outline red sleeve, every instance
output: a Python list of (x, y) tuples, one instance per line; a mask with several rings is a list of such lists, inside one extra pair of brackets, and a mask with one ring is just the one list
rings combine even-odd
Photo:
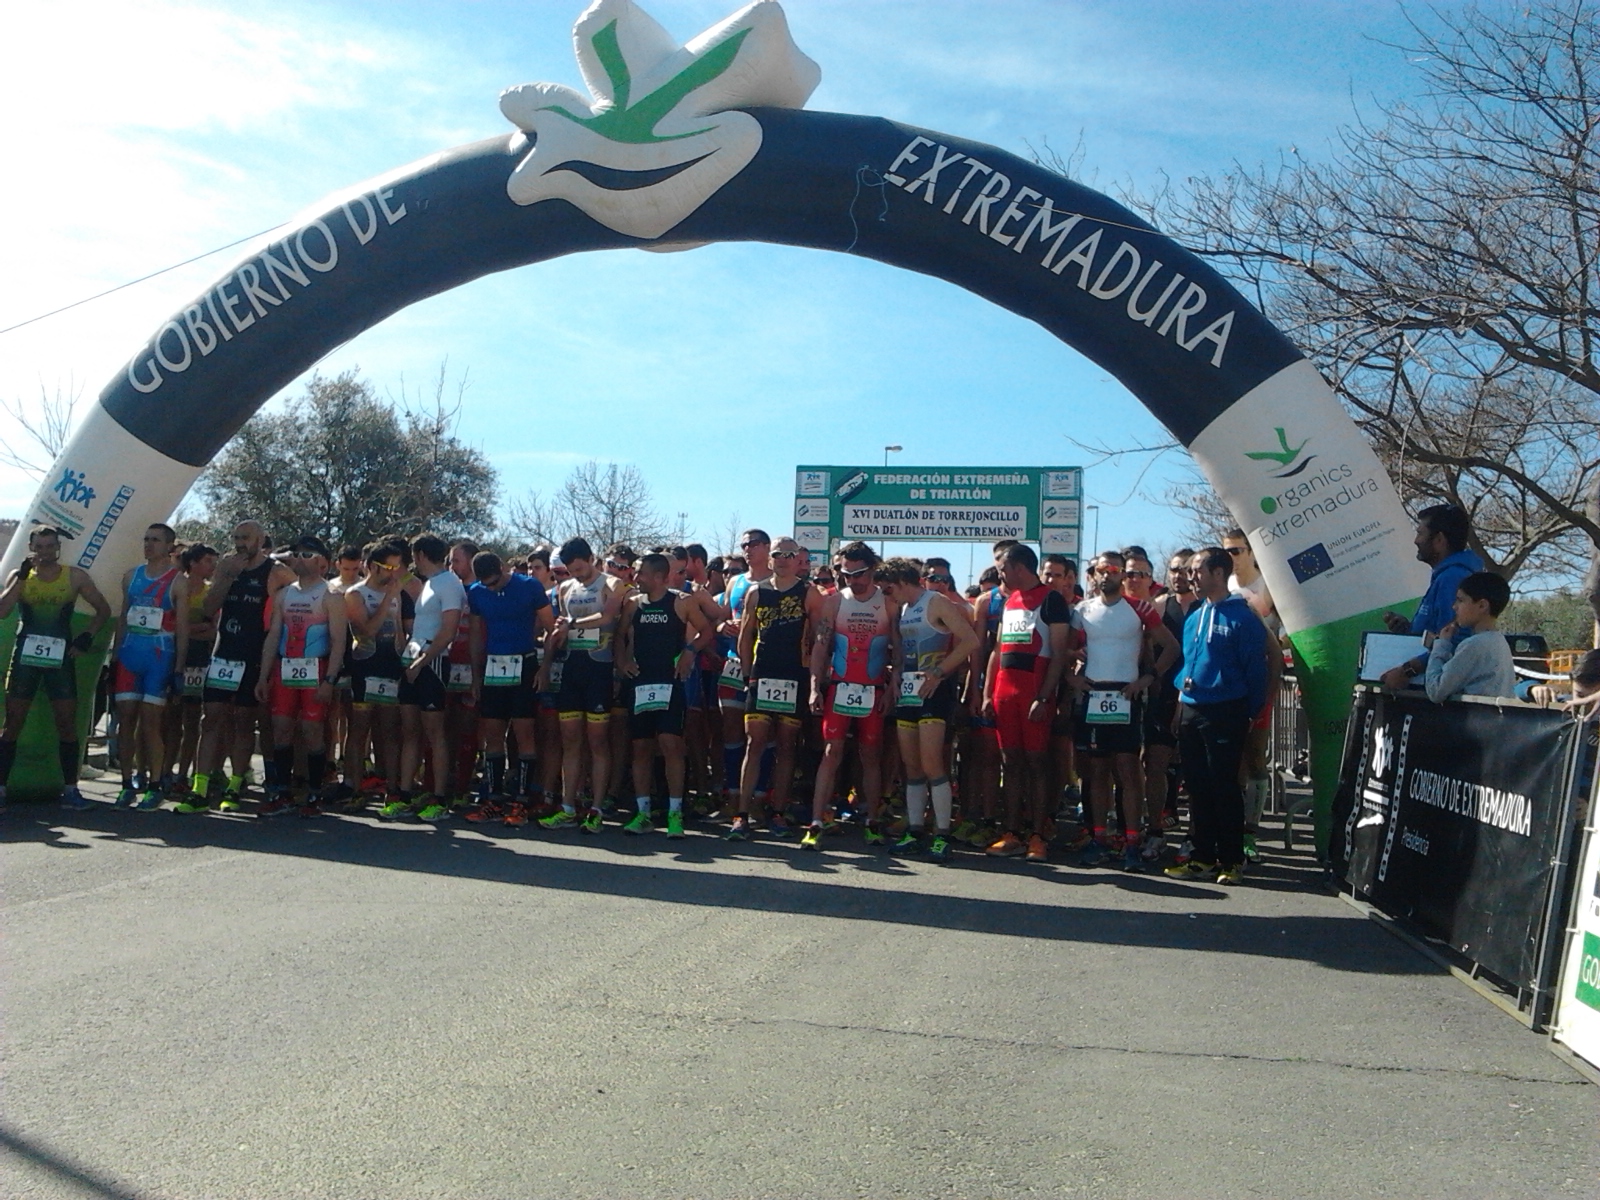
[(1129, 597), (1125, 597), (1131, 603), (1143, 626), (1147, 630), (1152, 629), (1162, 624), (1161, 618), (1149, 602)]

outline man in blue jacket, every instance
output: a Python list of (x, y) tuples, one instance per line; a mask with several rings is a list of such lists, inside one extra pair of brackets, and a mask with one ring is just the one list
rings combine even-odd
[[(1485, 569), (1481, 558), (1466, 546), (1470, 529), (1468, 514), (1457, 506), (1442, 504), (1423, 509), (1418, 515), (1414, 541), (1418, 560), (1431, 566), (1430, 584), (1413, 617), (1409, 619), (1393, 611), (1384, 613), (1385, 624), (1392, 633), (1418, 635), (1436, 634), (1454, 619), (1453, 606), (1458, 585), (1467, 577)], [(1404, 688), (1424, 674), (1429, 656), (1424, 653), (1384, 673), (1380, 680), (1383, 685), (1395, 689)]]
[(1183, 665), (1178, 674), (1179, 710), (1176, 720), (1181, 757), (1189, 787), (1193, 849), (1191, 859), (1166, 870), (1169, 877), (1190, 878), (1214, 873), (1218, 884), (1235, 884), (1242, 880), (1244, 859), (1244, 800), (1239, 778), (1240, 761), (1250, 721), (1266, 702), (1268, 674), (1266, 628), (1242, 596), (1231, 595), (1227, 584), (1233, 561), (1225, 549), (1211, 546), (1192, 557), (1190, 567), (1199, 601), (1188, 611), (1183, 630)]

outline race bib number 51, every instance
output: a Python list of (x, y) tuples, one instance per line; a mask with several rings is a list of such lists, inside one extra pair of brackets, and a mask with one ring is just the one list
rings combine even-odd
[(28, 634), (23, 637), (19, 651), (19, 664), (23, 666), (48, 669), (60, 668), (64, 663), (67, 644), (64, 638), (47, 636), (38, 634)]

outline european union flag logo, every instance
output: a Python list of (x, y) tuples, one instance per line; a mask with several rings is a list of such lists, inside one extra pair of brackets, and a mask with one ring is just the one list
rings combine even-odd
[(1298, 583), (1303, 583), (1333, 567), (1332, 559), (1322, 542), (1298, 553), (1290, 558), (1289, 564)]

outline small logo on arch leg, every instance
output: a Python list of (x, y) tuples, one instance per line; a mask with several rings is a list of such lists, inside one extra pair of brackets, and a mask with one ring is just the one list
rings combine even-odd
[(762, 142), (761, 124), (738, 106), (802, 107), (820, 80), (820, 68), (794, 45), (781, 7), (773, 0), (758, 0), (681, 47), (632, 0), (599, 0), (580, 16), (574, 31), (579, 66), (592, 98), (557, 83), (525, 84), (505, 90), (500, 99), (501, 111), (534, 142), (507, 181), (507, 195), (520, 206), (562, 198), (614, 231), (645, 239), (658, 239), (690, 214), (752, 161)]

